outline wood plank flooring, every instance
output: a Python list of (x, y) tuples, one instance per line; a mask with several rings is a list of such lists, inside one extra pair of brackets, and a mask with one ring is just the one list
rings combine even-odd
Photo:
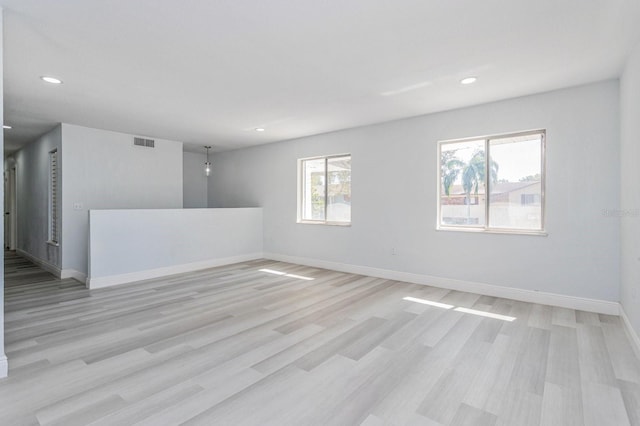
[[(8, 254), (6, 275), (6, 351), (9, 358), (10, 377), (0, 380), (0, 425), (367, 425), (640, 425), (640, 365), (617, 317), (520, 302), (264, 260), (243, 263), (107, 289), (89, 291), (74, 280), (59, 280), (14, 255)], [(514, 317), (511, 321), (478, 315), (485, 313)]]

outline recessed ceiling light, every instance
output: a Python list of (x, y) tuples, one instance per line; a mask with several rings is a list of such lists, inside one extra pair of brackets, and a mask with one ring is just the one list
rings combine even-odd
[(477, 78), (475, 77), (469, 77), (462, 79), (460, 82), (461, 84), (466, 85), (475, 83), (477, 80)]
[(263, 132), (266, 130), (263, 128), (255, 128), (254, 130), (258, 132)]
[(44, 81), (53, 84), (60, 84), (64, 83), (59, 79), (54, 77), (48, 76), (41, 76), (40, 78)]
[(3, 125), (3, 129), (12, 129), (12, 126), (7, 125)]

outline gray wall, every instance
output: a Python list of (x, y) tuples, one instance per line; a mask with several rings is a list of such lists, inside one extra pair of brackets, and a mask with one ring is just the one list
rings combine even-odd
[[(62, 175), (61, 126), (58, 126), (14, 154), (17, 186), (17, 241), (16, 248), (24, 251), (57, 269), (61, 269), (61, 248), (64, 243), (64, 235), (60, 236), (59, 247), (47, 243), (49, 237), (48, 233), (49, 177), (49, 154), (53, 149), (58, 149), (59, 171)], [(58, 218), (61, 212), (59, 202)]]
[(87, 273), (88, 265), (88, 232), (89, 220), (88, 209), (181, 208), (183, 201), (182, 143), (155, 138), (155, 148), (134, 147), (132, 135), (82, 127), (62, 123), (62, 190), (62, 232), (63, 238), (62, 269)]
[[(4, 351), (4, 273), (0, 278), (0, 377), (6, 376), (8, 367), (6, 357)], [(3, 55), (3, 11), (0, 7), (0, 122), (3, 122), (3, 65), (2, 61)], [(0, 148), (4, 153), (4, 136), (0, 134)], [(4, 186), (2, 185), (0, 189), (0, 199), (4, 199)], [(0, 261), (0, 265), (4, 272), (4, 257)], [(0, 233), (1, 235), (4, 231), (4, 227), (1, 228)], [(2, 237), (1, 241), (5, 241)]]
[[(616, 219), (603, 216), (603, 209), (615, 209), (619, 204), (619, 98), (617, 80), (392, 122), (341, 131), (263, 146), (217, 154), (213, 161), (213, 175), (209, 185), (210, 207), (264, 207), (264, 252), (504, 286), (612, 301), (619, 301), (619, 225)], [(547, 237), (436, 231), (437, 144), (440, 140), (517, 131), (547, 128)], [(338, 153), (352, 153), (352, 227), (339, 227), (296, 224), (297, 158)]]
[(636, 332), (640, 334), (640, 307), (638, 303), (638, 294), (640, 283), (640, 161), (640, 44), (629, 59), (621, 79), (620, 93), (621, 99), (621, 201), (620, 217), (621, 239), (621, 296), (620, 301)]
[(202, 153), (183, 152), (183, 208), (206, 208), (208, 205), (207, 197), (208, 198), (207, 178), (204, 172), (204, 164), (206, 160), (206, 155)]

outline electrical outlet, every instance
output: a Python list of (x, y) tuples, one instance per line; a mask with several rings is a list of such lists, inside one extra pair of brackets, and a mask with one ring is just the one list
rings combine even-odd
[(394, 255), (398, 255), (397, 254), (396, 248), (391, 248), (391, 255), (396, 256)]
[(79, 202), (75, 202), (73, 205), (73, 209), (76, 210), (82, 210), (83, 208), (83, 203)]

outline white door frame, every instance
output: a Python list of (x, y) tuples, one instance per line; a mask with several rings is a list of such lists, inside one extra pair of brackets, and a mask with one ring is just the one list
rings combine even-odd
[(16, 178), (17, 174), (15, 164), (9, 170), (4, 172), (5, 190), (4, 209), (5, 249), (15, 250), (17, 238), (17, 191)]
[(15, 250), (17, 243), (17, 210), (18, 206), (17, 201), (17, 172), (15, 164), (10, 170), (10, 220), (10, 250)]

